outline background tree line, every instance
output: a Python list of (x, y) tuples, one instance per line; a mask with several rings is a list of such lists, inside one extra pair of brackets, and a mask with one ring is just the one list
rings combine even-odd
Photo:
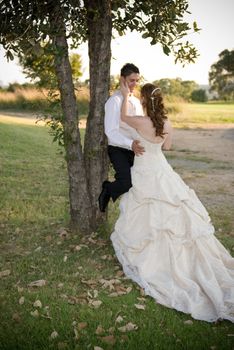
[[(19, 63), (21, 65), (26, 76), (31, 79), (32, 84), (28, 83), (22, 84), (23, 87), (37, 86), (41, 88), (45, 88), (49, 89), (57, 86), (55, 69), (53, 63), (53, 56), (47, 48), (47, 54), (33, 51), (26, 55), (21, 55)], [(216, 98), (224, 100), (234, 100), (234, 51), (224, 50), (219, 55), (219, 60), (211, 66), (209, 74), (210, 92), (216, 92)], [(206, 102), (208, 99), (207, 93), (205, 89), (199, 88), (199, 85), (194, 81), (184, 81), (180, 78), (173, 79), (163, 78), (152, 82), (160, 87), (164, 95), (180, 97), (186, 101), (202, 102)], [(72, 73), (73, 83), (75, 87), (84, 86), (89, 88), (89, 79), (84, 82), (79, 81), (82, 76), (82, 63), (81, 56), (76, 53), (71, 53), (69, 57)], [(119, 76), (110, 75), (110, 90), (115, 90), (119, 85)], [(12, 91), (20, 87), (22, 85), (12, 82), (6, 90), (8, 91)]]

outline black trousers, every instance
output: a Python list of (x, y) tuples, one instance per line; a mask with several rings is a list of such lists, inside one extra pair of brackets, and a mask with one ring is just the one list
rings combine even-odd
[(130, 170), (133, 164), (134, 160), (134, 152), (123, 148), (112, 146), (108, 146), (108, 154), (111, 162), (115, 171), (115, 181), (107, 183), (106, 187), (113, 201), (114, 201), (122, 194), (128, 191), (132, 185), (131, 178), (131, 172)]

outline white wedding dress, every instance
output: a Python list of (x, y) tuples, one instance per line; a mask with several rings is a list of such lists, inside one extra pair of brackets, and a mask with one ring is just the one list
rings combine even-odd
[(132, 188), (122, 196), (120, 203), (120, 214), (111, 237), (116, 255), (127, 277), (138, 283), (145, 291), (146, 295), (152, 296), (158, 303), (185, 313), (189, 313), (195, 319), (211, 322), (221, 319), (227, 319), (234, 322), (234, 260), (225, 248), (214, 236), (214, 230), (207, 212), (193, 190), (188, 187), (167, 161), (161, 149), (162, 143), (151, 143), (139, 135), (140, 142), (145, 148), (144, 154), (135, 158), (134, 165), (132, 169)]

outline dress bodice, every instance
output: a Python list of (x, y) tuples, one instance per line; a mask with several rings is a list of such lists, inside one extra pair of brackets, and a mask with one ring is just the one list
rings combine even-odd
[(145, 169), (150, 168), (156, 168), (164, 166), (169, 166), (169, 165), (162, 151), (162, 147), (164, 140), (161, 141), (163, 142), (155, 143), (151, 142), (146, 139), (141, 135), (137, 133), (138, 137), (137, 138), (140, 142), (143, 147), (144, 147), (145, 151), (142, 155), (138, 156), (135, 156), (134, 162), (134, 166), (137, 167), (144, 167)]

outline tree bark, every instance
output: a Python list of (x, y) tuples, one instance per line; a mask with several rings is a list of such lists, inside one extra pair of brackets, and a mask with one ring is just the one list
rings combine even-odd
[(61, 9), (57, 7), (50, 17), (50, 21), (52, 29), (52, 37), (55, 48), (55, 67), (58, 80), (58, 85), (61, 97), (61, 102), (64, 121), (63, 121), (65, 144), (66, 157), (69, 182), (70, 216), (71, 218), (71, 227), (77, 231), (88, 234), (92, 231), (92, 213), (91, 204), (85, 171), (85, 166), (78, 123), (78, 111), (72, 78), (71, 66), (69, 61), (67, 40), (66, 39), (66, 29), (64, 23)]
[(112, 28), (111, 7), (111, 0), (86, 0), (85, 3), (88, 15), (88, 37), (90, 77), (90, 106), (86, 129), (84, 152), (86, 172), (93, 213), (93, 219), (96, 224), (102, 222), (105, 217), (99, 210), (97, 201), (101, 188), (102, 182), (107, 178), (108, 172), (107, 141), (104, 132), (104, 105), (109, 95), (110, 77), (111, 45)]

